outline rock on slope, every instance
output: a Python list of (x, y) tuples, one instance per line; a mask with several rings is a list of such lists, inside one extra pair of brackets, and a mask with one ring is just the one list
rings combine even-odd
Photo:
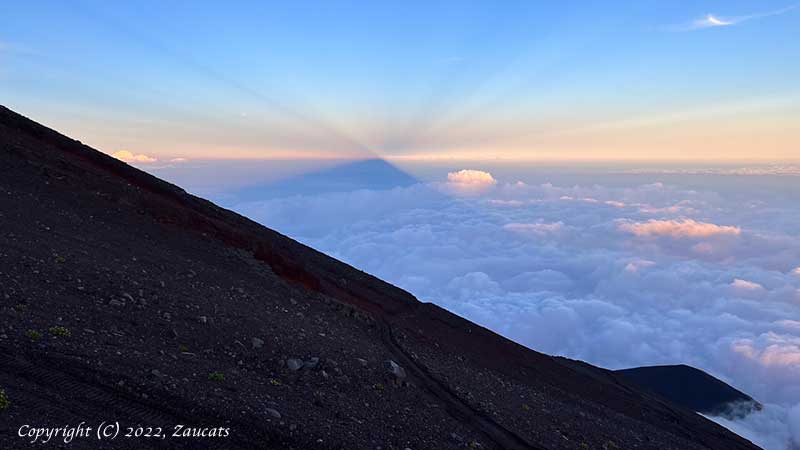
[[(443, 449), (451, 448), (520, 449), (754, 449), (753, 445), (700, 416), (626, 383), (614, 373), (580, 363), (571, 363), (532, 351), (292, 240), (0, 107), (0, 384), (11, 404), (0, 413), (0, 448), (28, 448), (16, 432), (21, 425), (52, 426), (113, 420), (127, 425), (161, 426), (171, 433), (174, 425), (230, 428), (229, 436), (208, 438), (123, 439), (107, 442), (102, 448), (150, 448)], [(100, 448), (98, 441), (74, 440), (68, 448)]]

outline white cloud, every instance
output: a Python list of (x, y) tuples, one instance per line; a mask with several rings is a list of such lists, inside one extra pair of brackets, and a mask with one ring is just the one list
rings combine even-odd
[(788, 418), (789, 427), (790, 433), (792, 437), (792, 441), (796, 446), (800, 446), (800, 403), (791, 408), (787, 414)]
[(764, 290), (763, 286), (757, 283), (745, 280), (739, 279), (735, 279), (730, 285), (733, 289), (744, 291), (751, 291)]
[(712, 14), (707, 14), (703, 17), (689, 22), (685, 24), (675, 26), (667, 27), (668, 30), (675, 31), (688, 31), (719, 27), (729, 27), (753, 20), (782, 15), (798, 8), (800, 4), (797, 4), (766, 12), (730, 17), (723, 17)]
[(796, 276), (800, 277), (800, 267), (797, 267), (791, 271), (791, 274)]
[(455, 172), (450, 172), (447, 176), (448, 182), (457, 184), (480, 185), (478, 186), (494, 185), (498, 183), (489, 172), (469, 169), (466, 169)]
[(776, 321), (776, 324), (790, 329), (800, 330), (800, 321), (787, 319), (786, 320), (782, 320)]
[(716, 225), (712, 223), (700, 222), (691, 219), (675, 220), (651, 220), (644, 222), (631, 222), (621, 221), (618, 226), (620, 230), (625, 231), (640, 237), (657, 236), (666, 236), (674, 238), (704, 238), (721, 235), (738, 235), (742, 233), (740, 227)]
[(534, 223), (510, 223), (503, 226), (504, 229), (514, 232), (524, 234), (532, 234), (540, 236), (551, 234), (558, 233), (564, 230), (564, 226), (563, 222), (554, 222), (552, 223), (540, 222)]
[(491, 199), (487, 201), (490, 205), (494, 206), (507, 207), (518, 207), (525, 206), (526, 202), (519, 200), (507, 200), (495, 199)]
[[(770, 332), (761, 335), (756, 338), (741, 339), (734, 342), (733, 347), (735, 352), (747, 358), (756, 362), (766, 370), (777, 368), (781, 369), (786, 368), (792, 371), (800, 377), (800, 337)], [(800, 390), (800, 385), (796, 387)]]
[(636, 260), (629, 263), (625, 266), (625, 271), (631, 273), (636, 273), (642, 270), (656, 265), (655, 261), (645, 260)]
[(113, 153), (111, 156), (127, 163), (153, 163), (157, 161), (157, 159), (153, 157), (147, 155), (141, 154), (134, 154), (129, 151), (124, 150)]
[(711, 14), (707, 14), (704, 18), (696, 20), (692, 22), (692, 28), (696, 29), (703, 28), (734, 25), (736, 22), (720, 19), (716, 17)]
[(766, 450), (796, 450), (800, 444), (800, 404), (793, 407), (786, 407), (775, 404), (765, 404), (763, 410), (749, 414), (744, 419), (732, 420), (721, 417), (708, 417)]
[(492, 175), (488, 172), (477, 170), (466, 169), (448, 173), (447, 182), (444, 187), (447, 192), (458, 195), (470, 196), (482, 194), (495, 186), (497, 182)]

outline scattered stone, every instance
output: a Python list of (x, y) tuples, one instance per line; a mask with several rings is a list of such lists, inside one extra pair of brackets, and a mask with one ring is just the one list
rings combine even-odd
[(262, 348), (264, 344), (263, 340), (259, 338), (253, 337), (251, 340), (251, 344), (253, 349), (258, 349)]
[(368, 363), (367, 359), (357, 358), (358, 363), (363, 367), (367, 367)]
[(296, 371), (301, 369), (304, 365), (303, 361), (299, 359), (295, 359), (293, 358), (287, 360), (287, 367), (292, 371)]
[(108, 302), (108, 305), (117, 307), (121, 307), (125, 306), (125, 303), (121, 301), (114, 299), (113, 299)]
[(269, 417), (276, 419), (281, 419), (282, 415), (275, 409), (271, 408), (266, 408), (266, 412)]
[(308, 369), (315, 369), (319, 364), (319, 360), (321, 360), (317, 357), (313, 357), (308, 360), (304, 362), (304, 367)]
[(386, 367), (389, 373), (396, 377), (396, 379), (401, 380), (406, 378), (406, 373), (404, 369), (399, 365), (395, 362), (391, 360), (386, 360)]
[(122, 297), (126, 300), (132, 303), (134, 302), (134, 299), (129, 293), (125, 292), (126, 293), (122, 293)]
[(199, 316), (197, 319), (199, 323), (203, 323), (204, 324), (208, 322), (208, 320), (207, 316)]

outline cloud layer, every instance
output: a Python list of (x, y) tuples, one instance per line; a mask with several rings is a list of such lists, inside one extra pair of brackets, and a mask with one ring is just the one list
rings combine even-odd
[(790, 439), (788, 410), (800, 401), (800, 322), (796, 321), (800, 301), (800, 235), (800, 214), (791, 201), (738, 189), (732, 192), (656, 183), (606, 188), (587, 179), (585, 185), (532, 184), (500, 181), (485, 171), (451, 171), (446, 180), (381, 191), (364, 190), (342, 193), (292, 197), (237, 205), (234, 209), (408, 290), (424, 301), (432, 301), (534, 349), (581, 359), (610, 368), (657, 364), (687, 363), (704, 369), (770, 405), (771, 418), (737, 425), (755, 427), (748, 433), (764, 433), (764, 424), (779, 417), (785, 442)]

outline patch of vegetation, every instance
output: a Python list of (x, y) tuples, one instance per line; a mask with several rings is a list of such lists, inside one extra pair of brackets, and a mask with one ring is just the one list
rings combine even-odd
[(281, 386), (282, 384), (283, 383), (279, 380), (274, 378), (270, 378), (269, 381), (270, 384), (274, 386)]
[(225, 377), (224, 373), (220, 372), (213, 372), (209, 374), (208, 378), (212, 381), (221, 382), (225, 380)]
[(186, 345), (179, 345), (179, 349), (178, 347), (179, 352), (184, 353), (186, 353), (190, 351)]
[(49, 327), (49, 332), (53, 335), (59, 337), (69, 337), (71, 336), (71, 332), (68, 328), (61, 326), (54, 326), (50, 328)]
[(374, 389), (377, 391), (382, 391), (386, 388), (385, 387), (382, 383), (377, 383), (373, 385), (373, 389)]
[(33, 341), (39, 341), (42, 337), (42, 335), (39, 331), (31, 329), (28, 329), (25, 333), (25, 335)]
[(19, 312), (20, 313), (24, 312), (27, 309), (27, 305), (20, 303), (21, 304), (16, 304), (14, 307), (15, 311)]
[(61, 264), (65, 262), (66, 262), (66, 258), (65, 258), (62, 256), (58, 255), (54, 255), (54, 259), (56, 263)]
[(2, 411), (6, 409), (10, 406), (10, 401), (8, 398), (4, 389), (0, 389), (0, 411)]
[(530, 407), (526, 404), (522, 404), (521, 408), (525, 411), (529, 411), (530, 409)]

